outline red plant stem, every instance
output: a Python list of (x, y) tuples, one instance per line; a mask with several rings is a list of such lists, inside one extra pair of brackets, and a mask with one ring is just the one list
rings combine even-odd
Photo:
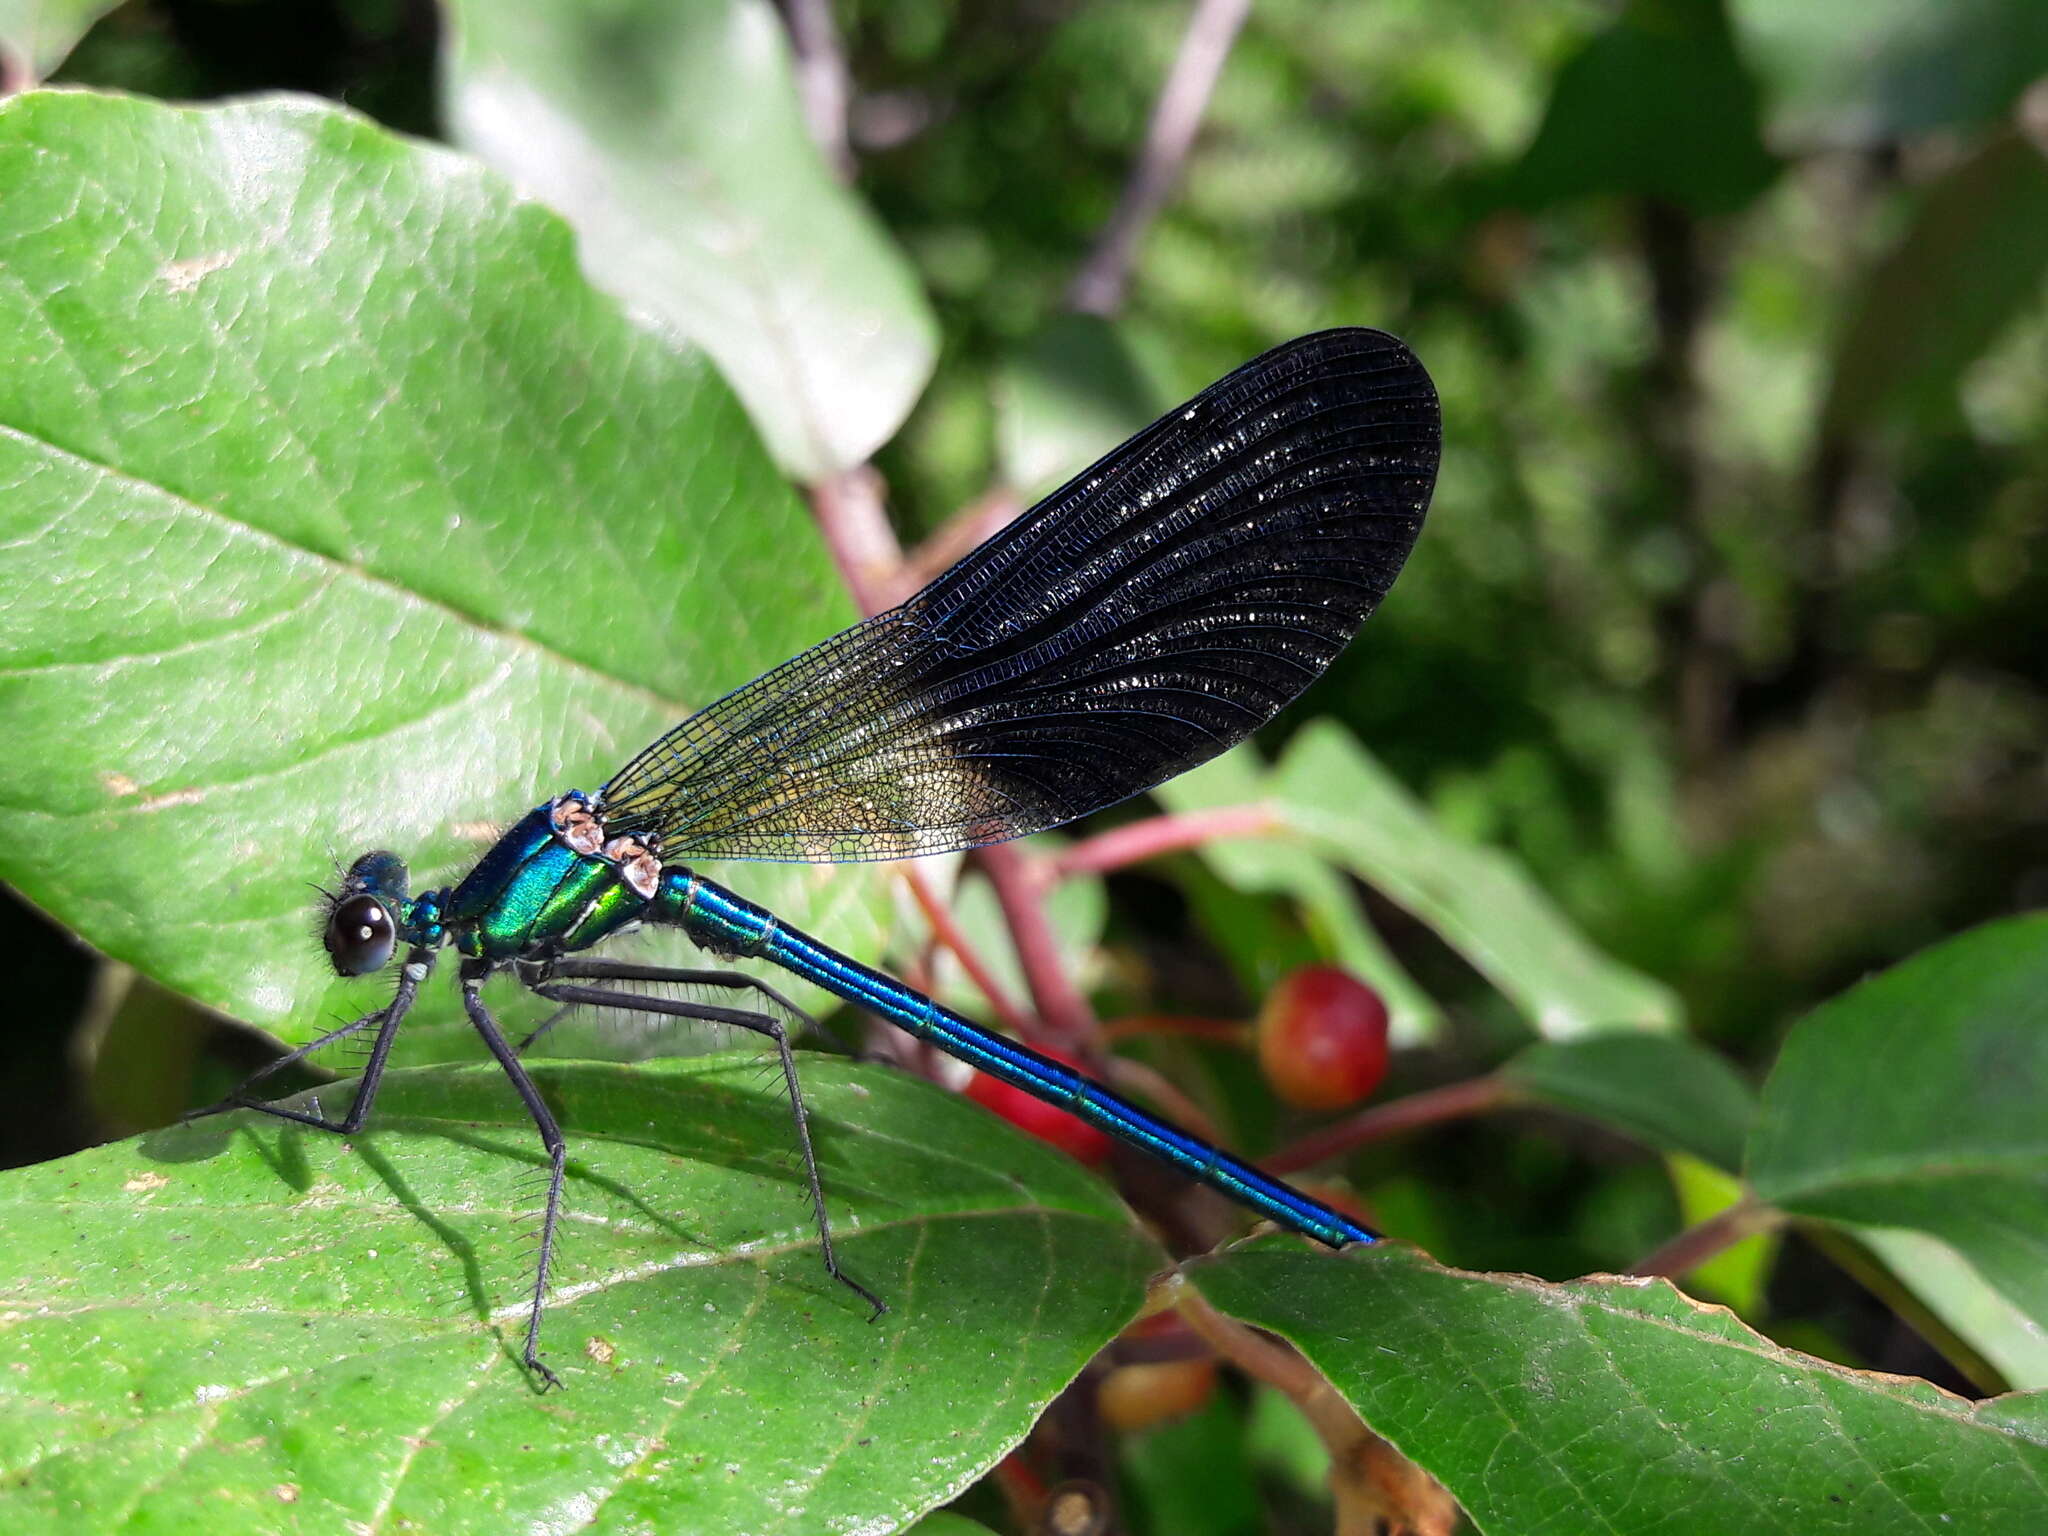
[(1171, 1363), (1193, 1359), (1215, 1359), (1215, 1351), (1189, 1325), (1175, 1308), (1141, 1318), (1109, 1345), (1115, 1364)]
[(882, 503), (880, 476), (865, 464), (815, 482), (809, 489), (814, 518), (837, 570), (863, 615), (873, 615), (900, 600), (903, 575), (901, 550)]
[(1014, 844), (999, 844), (978, 849), (975, 856), (996, 895), (1010, 929), (1019, 961), (1046, 1036), (1078, 1056), (1093, 1055), (1099, 1028), (1086, 1001), (1065, 971), (1043, 902), (1044, 879)]
[(793, 72), (806, 125), (815, 144), (840, 181), (851, 181), (854, 167), (847, 136), (847, 108), (851, 90), (845, 58), (834, 24), (829, 0), (783, 0), (793, 53)]
[(1176, 56), (1156, 102), (1140, 154), (1126, 182), (1117, 207), (1098, 238), (1097, 244), (1070, 284), (1066, 301), (1072, 310), (1106, 316), (1121, 308), (1138, 243), (1174, 188), (1217, 79), (1250, 7), (1250, 0), (1197, 0)]
[(1176, 1036), (1208, 1040), (1227, 1045), (1247, 1047), (1252, 1043), (1252, 1028), (1241, 1021), (1200, 1017), (1141, 1014), (1127, 1016), (1105, 1024), (1101, 1031), (1105, 1042), (1150, 1036)]
[(1001, 1460), (992, 1471), (991, 1479), (1006, 1501), (1013, 1517), (1020, 1527), (1033, 1528), (1046, 1500), (1047, 1488), (1043, 1479), (1027, 1460), (1024, 1448), (1020, 1447)]
[(1744, 1239), (1778, 1224), (1783, 1219), (1776, 1211), (1748, 1196), (1739, 1202), (1679, 1233), (1630, 1268), (1630, 1274), (1678, 1279)]
[(924, 868), (912, 860), (899, 866), (910, 889), (938, 944), (952, 952), (1005, 1028), (1021, 1037), (1032, 1033), (1031, 1021), (1016, 1007), (932, 887)]
[(1082, 875), (1104, 873), (1169, 853), (1194, 848), (1222, 838), (1269, 836), (1283, 829), (1283, 821), (1269, 806), (1248, 804), (1192, 812), (1164, 814), (1137, 821), (1076, 842), (1050, 858), (1048, 872), (1055, 881)]
[(1488, 1112), (1513, 1101), (1512, 1090), (1497, 1077), (1483, 1076), (1424, 1091), (1374, 1107), (1313, 1134), (1261, 1160), (1261, 1167), (1272, 1173), (1287, 1173), (1314, 1165), (1365, 1144), (1423, 1126)]

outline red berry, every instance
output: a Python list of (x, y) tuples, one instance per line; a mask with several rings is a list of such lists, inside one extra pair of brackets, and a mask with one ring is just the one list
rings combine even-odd
[[(1114, 1143), (1108, 1133), (999, 1079), (977, 1072), (970, 1078), (964, 1095), (1029, 1133), (1062, 1150), (1085, 1164), (1098, 1165), (1106, 1160)], [(1078, 1069), (1080, 1064), (1065, 1052), (1041, 1046), (1037, 1050)]]
[(1358, 1103), (1379, 1086), (1388, 1062), (1388, 1011), (1378, 993), (1338, 967), (1309, 965), (1284, 978), (1264, 1002), (1255, 1028), (1261, 1068), (1278, 1097), (1301, 1109), (1323, 1111), (1339, 1110)]

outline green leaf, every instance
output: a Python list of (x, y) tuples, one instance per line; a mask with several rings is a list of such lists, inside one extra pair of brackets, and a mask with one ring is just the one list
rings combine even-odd
[(99, 18), (114, 9), (119, 0), (0, 0), (0, 83), (7, 82), (10, 62), (34, 81), (48, 77)]
[(899, 427), (929, 377), (936, 353), (937, 325), (908, 265), (861, 202), (833, 179), (803, 124), (782, 25), (765, 0), (700, 0), (685, 6), (650, 0), (462, 0), (451, 7), (455, 45), (445, 53), (447, 114), (456, 138), (568, 216), (580, 233), (582, 260), (595, 281), (660, 330), (706, 347), (738, 392), (784, 468), (808, 480), (862, 462)]
[(2017, 1389), (2048, 1388), (2048, 1327), (2029, 1317), (1988, 1284), (1968, 1261), (1946, 1244), (1916, 1231), (1856, 1226), (1850, 1236), (1873, 1252), (1899, 1283), (1905, 1287)]
[(911, 1527), (905, 1536), (994, 1536), (987, 1527), (949, 1511), (938, 1511)]
[(996, 382), (997, 436), (1002, 471), (1011, 486), (1028, 501), (1046, 494), (1151, 422), (1165, 406), (1114, 323), (1092, 314), (1062, 314), (1052, 319), (1003, 369)]
[(1909, 227), (1894, 249), (1871, 267), (1835, 345), (1823, 420), (1830, 431), (1840, 432), (1903, 415), (1953, 412), (1960, 376), (2017, 317), (2034, 308), (2048, 264), (2048, 161), (2032, 137), (2007, 129), (1929, 186)]
[(1512, 196), (1524, 204), (1541, 206), (1589, 195), (1616, 194), (1662, 201), (1704, 215), (1732, 213), (1750, 203), (1774, 178), (1778, 166), (1760, 139), (1757, 86), (1736, 51), (1721, 0), (1632, 0), (1621, 16), (1562, 65), (1538, 133), (1511, 177)]
[(1242, 1413), (1231, 1397), (1214, 1393), (1199, 1412), (1126, 1437), (1121, 1446), (1122, 1483), (1139, 1529), (1185, 1536), (1256, 1536), (1265, 1530)]
[[(1217, 839), (1200, 848), (1200, 857), (1224, 884), (1241, 892), (1288, 896), (1317, 927), (1316, 937), (1339, 964), (1374, 987), (1388, 1006), (1391, 1038), (1403, 1047), (1435, 1039), (1444, 1025), (1442, 1010), (1402, 967), (1375, 932), (1349, 884), (1313, 849), (1290, 837)], [(1244, 746), (1154, 789), (1154, 796), (1176, 813), (1266, 801), (1273, 790), (1254, 750)], [(1250, 978), (1260, 989), (1278, 980), (1278, 975)], [(1273, 945), (1258, 945), (1261, 959), (1271, 955)]]
[(1570, 1531), (1658, 1532), (1658, 1536), (1861, 1536), (1874, 1531), (1965, 1530), (1979, 1536), (2038, 1532), (2048, 1471), (2048, 1396), (2010, 1397), (1974, 1405), (1921, 1381), (1851, 1371), (1774, 1346), (1723, 1310), (1696, 1304), (1663, 1282), (1602, 1279), (1562, 1285), (1441, 1269), (1409, 1250), (1381, 1245), (1329, 1258), (1270, 1241), (1188, 1266), (1189, 1277), (1217, 1307), (1293, 1341), (1376, 1431), (1445, 1484), (1487, 1536)]
[(1679, 1003), (1668, 988), (1594, 950), (1515, 862), (1495, 850), (1468, 845), (1444, 833), (1400, 783), (1342, 727), (1326, 720), (1306, 727), (1292, 740), (1275, 773), (1274, 792), (1286, 818), (1326, 860), (1353, 872), (1431, 926), (1523, 1011), (1540, 1032), (1556, 1039), (1602, 1029), (1675, 1027)]
[(1330, 1498), (1329, 1479), (1332, 1459), (1328, 1447), (1296, 1401), (1271, 1385), (1254, 1382), (1247, 1416), (1244, 1453), (1261, 1471), (1290, 1485), (1300, 1496), (1322, 1502)]
[(1927, 950), (1823, 1005), (1794, 1026), (1766, 1085), (1749, 1152), (1747, 1175), (1760, 1196), (1788, 1212), (1830, 1220), (1919, 1230), (1945, 1241), (2037, 1322), (2048, 1322), (2048, 1075), (2048, 916), (2032, 915), (1989, 924)]
[[(0, 873), (96, 946), (185, 994), (297, 1038), (382, 1002), (385, 983), (335, 985), (310, 935), (310, 885), (366, 847), (394, 847), (413, 861), (416, 886), (458, 876), (498, 828), (554, 792), (594, 787), (657, 733), (850, 614), (804, 514), (709, 363), (634, 329), (578, 275), (567, 227), (464, 158), (399, 139), (329, 106), (281, 98), (192, 111), (111, 96), (48, 93), (14, 98), (0, 118), (0, 538), (18, 555), (0, 563), (1, 798), (11, 814)], [(751, 865), (734, 883), (835, 944), (871, 951), (887, 909), (876, 874)], [(461, 1025), (438, 987), (407, 1040)]]
[(535, 1075), (569, 1132), (571, 1155), (562, 1255), (542, 1348), (567, 1390), (540, 1397), (517, 1362), (542, 1154), (530, 1125), (494, 1067), (394, 1073), (371, 1131), (347, 1141), (249, 1114), (195, 1123), (0, 1178), (0, 1526), (19, 1536), (76, 1531), (84, 1509), (99, 1528), (205, 1533), (418, 1529), (444, 1536), (577, 1526), (761, 1533), (895, 1528), (967, 1486), (1025, 1433), (1043, 1407), (1135, 1312), (1158, 1253), (1110, 1194), (1076, 1165), (960, 1100), (892, 1072), (807, 1058), (806, 1086), (841, 1262), (892, 1306), (879, 1320), (821, 1269), (778, 1077), (754, 1054), (640, 1065), (546, 1064)]
[[(1604, 1029), (1669, 1028), (1677, 1023), (1678, 1003), (1669, 988), (1595, 951), (1507, 855), (1455, 839), (1433, 820), (1424, 807), (1339, 724), (1320, 720), (1302, 728), (1262, 786), (1262, 798), (1317, 858), (1358, 876), (1425, 922), (1478, 969), (1547, 1036), (1562, 1038)], [(1167, 803), (1181, 809), (1213, 803), (1218, 773), (1242, 780), (1244, 770), (1227, 755), (1157, 791)]]
[(1727, 1171), (1740, 1169), (1744, 1145), (1755, 1111), (1755, 1099), (1747, 1084), (1723, 1058), (1687, 1039), (1674, 1036), (1612, 1033), (1576, 1041), (1535, 1043), (1501, 1067), (1500, 1076), (1524, 1097), (1600, 1122), (1657, 1148), (1690, 1152)]
[(1730, 0), (1731, 12), (1748, 54), (1768, 83), (1772, 141), (1804, 148), (1868, 148), (1936, 129), (1974, 128), (2006, 112), (2026, 86), (2048, 71), (2048, 8), (2029, 0)]

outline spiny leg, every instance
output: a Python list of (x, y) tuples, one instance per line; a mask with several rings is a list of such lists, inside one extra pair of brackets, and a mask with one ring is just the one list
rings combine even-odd
[[(585, 980), (669, 984), (756, 992), (765, 998), (786, 1019), (832, 1040), (844, 1049), (851, 1049), (843, 1038), (797, 1006), (768, 982), (748, 974), (729, 970), (676, 968), (594, 958), (571, 957), (550, 961), (544, 974), (528, 983), (538, 991), (541, 983)], [(573, 1003), (552, 1014), (525, 1037), (517, 1047), (522, 1055), (575, 1009)], [(749, 1011), (757, 1019), (763, 1015)]]
[(561, 1385), (559, 1378), (539, 1359), (537, 1348), (554, 1248), (566, 1166), (566, 1141), (539, 1091), (480, 997), (480, 987), (489, 970), (487, 962), (465, 961), (461, 975), (462, 1000), (469, 1019), (512, 1084), (534, 1122), (550, 1158), (550, 1172), (532, 1300), (523, 1353), (524, 1364), (541, 1379), (543, 1391)]
[(514, 1045), (515, 1052), (523, 1058), (534, 1045), (558, 1024), (576, 1011), (575, 1005), (564, 1005), (551, 1014)]
[[(828, 1273), (872, 1306), (872, 1319), (888, 1310), (882, 1299), (842, 1270), (835, 1255), (824, 1197), (788, 1031), (779, 1020), (760, 1013), (549, 980), (532, 989), (547, 1000), (573, 1005), (649, 1012), (675, 1017), (733, 1025), (769, 1037), (778, 1050), (819, 1236), (822, 1259)], [(755, 987), (801, 1020), (807, 1017), (767, 985), (737, 973), (676, 970), (612, 962), (586, 961), (557, 965), (555, 975), (603, 976), (610, 979)]]
[[(240, 1107), (338, 1134), (351, 1135), (361, 1128), (376, 1098), (397, 1033), (435, 959), (436, 951), (418, 946), (407, 955), (392, 1001), (385, 1007), (327, 1033), (260, 1068), (218, 1103), (193, 1112), (190, 1119)], [(374, 1023), (380, 1026), (369, 1058), (357, 1080), (355, 1094), (349, 1110), (339, 1121), (331, 1121), (319, 1113), (317, 1095), (312, 1113), (249, 1097), (251, 1088), (338, 1040), (350, 1037)]]

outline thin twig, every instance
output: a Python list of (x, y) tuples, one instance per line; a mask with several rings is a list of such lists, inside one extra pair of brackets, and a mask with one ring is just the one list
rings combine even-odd
[(1365, 1144), (1423, 1126), (1488, 1112), (1512, 1101), (1512, 1090), (1498, 1077), (1483, 1076), (1424, 1091), (1374, 1107), (1313, 1134), (1261, 1160), (1261, 1166), (1272, 1173), (1286, 1173), (1314, 1165)]
[(1113, 314), (1122, 306), (1137, 245), (1175, 186), (1219, 74), (1249, 10), (1250, 0), (1197, 0), (1186, 31), (1155, 106), (1140, 155), (1115, 210), (1069, 288), (1066, 301), (1072, 310), (1104, 316)]
[(1192, 1016), (1137, 1014), (1116, 1019), (1103, 1025), (1102, 1035), (1105, 1042), (1150, 1036), (1174, 1036), (1199, 1039), (1242, 1048), (1252, 1043), (1252, 1028), (1243, 1021)]
[(1273, 835), (1284, 828), (1283, 820), (1268, 806), (1248, 804), (1183, 813), (1164, 814), (1124, 825), (1074, 843), (1050, 857), (1047, 873), (1055, 881), (1091, 874), (1101, 874), (1173, 852), (1194, 848), (1219, 839)]
[[(1198, 0), (1148, 127), (1146, 141), (1116, 210), (1070, 288), (1069, 301), (1077, 309), (1106, 315), (1120, 306), (1135, 245), (1172, 190), (1217, 77), (1248, 11), (1250, 0)], [(977, 850), (976, 859), (998, 897), (1044, 1032), (1079, 1055), (1092, 1051), (1098, 1028), (1086, 1001), (1062, 965), (1043, 901), (1050, 880), (1013, 846), (997, 845)], [(813, 508), (835, 563), (864, 613), (878, 612), (911, 590), (901, 551), (882, 507), (879, 476), (863, 465), (820, 482), (810, 488)], [(799, 27), (798, 5), (792, 0), (792, 28)]]
[(794, 57), (794, 75), (808, 131), (830, 167), (841, 181), (851, 181), (855, 166), (849, 149), (847, 120), (851, 89), (845, 57), (832, 17), (829, 0), (783, 0)]
[(1783, 1219), (1776, 1211), (1748, 1196), (1739, 1202), (1677, 1234), (1633, 1266), (1629, 1273), (1644, 1276), (1660, 1276), (1677, 1280), (1740, 1241), (1779, 1224)]
[(1000, 844), (977, 849), (976, 860), (991, 884), (1011, 932), (1021, 968), (1046, 1033), (1076, 1055), (1091, 1054), (1098, 1027), (1089, 1006), (1062, 963), (1043, 900), (1047, 882), (1026, 856), (1013, 844)]
[[(1076, 274), (1067, 296), (1071, 308), (1109, 315), (1121, 304), (1136, 243), (1173, 188), (1213, 85), (1248, 10), (1250, 0), (1198, 0), (1149, 125), (1145, 145), (1094, 251)], [(1061, 964), (1044, 906), (1044, 895), (1051, 883), (1045, 866), (1006, 844), (979, 849), (976, 860), (991, 882), (1007, 920), (1038, 1015), (1053, 1038), (1077, 1054), (1090, 1054), (1099, 1028), (1086, 1001)]]
[(864, 616), (874, 614), (893, 605), (903, 595), (902, 552), (883, 506), (881, 477), (864, 464), (827, 477), (808, 488), (814, 516), (838, 572)]
[(1253, 1378), (1279, 1389), (1306, 1410), (1310, 1403), (1335, 1394), (1329, 1383), (1292, 1347), (1221, 1314), (1190, 1284), (1184, 1284), (1176, 1296), (1175, 1308), (1179, 1315), (1214, 1351)]
[[(808, 487), (814, 520), (843, 583), (864, 616), (889, 607), (901, 570), (900, 548), (881, 501), (881, 480), (871, 467), (862, 465), (828, 477)], [(933, 1049), (928, 1043), (913, 1043), (901, 1031), (889, 1030), (884, 1052), (907, 1068), (935, 1080)]]
[(938, 944), (953, 953), (1004, 1027), (1022, 1038), (1034, 1033), (1031, 1021), (1018, 1009), (937, 894), (922, 866), (908, 861), (899, 867)]

